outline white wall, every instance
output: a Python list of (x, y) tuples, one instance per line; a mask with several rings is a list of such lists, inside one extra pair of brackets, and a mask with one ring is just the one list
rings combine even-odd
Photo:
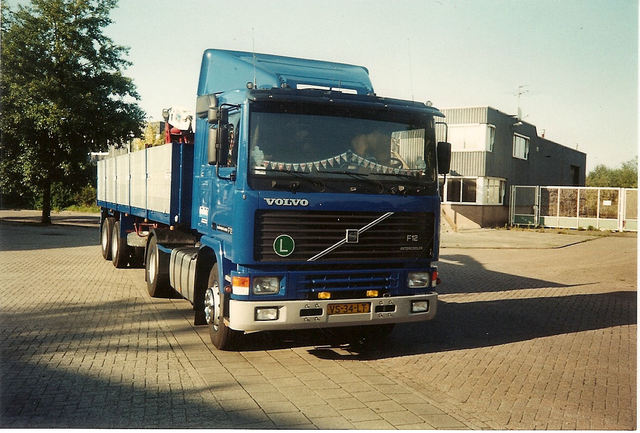
[(489, 129), (487, 124), (465, 124), (461, 125), (448, 125), (448, 140), (452, 145), (452, 151), (489, 151)]

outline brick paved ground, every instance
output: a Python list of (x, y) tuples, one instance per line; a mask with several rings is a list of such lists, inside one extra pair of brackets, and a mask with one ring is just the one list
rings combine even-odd
[(152, 299), (147, 296), (141, 269), (118, 270), (101, 258), (96, 230), (74, 227), (44, 227), (1, 223), (0, 228), (0, 427), (137, 427), (414, 429), (459, 428), (635, 429), (636, 423), (636, 238), (602, 238), (564, 248), (539, 250), (442, 249), (441, 273), (444, 279), (438, 316), (434, 322), (397, 327), (388, 346), (367, 354), (314, 346), (325, 341), (324, 335), (309, 332), (253, 334), (241, 352), (220, 352), (211, 347), (205, 327), (193, 328), (190, 304), (180, 299)]

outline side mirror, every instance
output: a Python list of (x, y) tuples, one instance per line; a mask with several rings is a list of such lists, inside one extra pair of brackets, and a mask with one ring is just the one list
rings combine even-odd
[(215, 94), (211, 94), (207, 95), (202, 95), (197, 97), (196, 104), (196, 116), (199, 118), (208, 118), (208, 112), (209, 108), (218, 106), (218, 102), (217, 98)]
[(217, 128), (209, 127), (208, 130), (208, 142), (207, 146), (208, 158), (208, 164), (215, 165), (217, 161), (217, 142), (218, 130)]
[(209, 132), (207, 145), (208, 161), (209, 165), (214, 165), (218, 163), (225, 165), (227, 162), (226, 160), (227, 156), (229, 143), (228, 142), (228, 125), (219, 124), (217, 128), (210, 127)]
[(437, 142), (437, 156), (438, 170), (438, 174), (445, 174), (449, 173), (450, 169), (451, 155), (451, 144), (447, 142)]

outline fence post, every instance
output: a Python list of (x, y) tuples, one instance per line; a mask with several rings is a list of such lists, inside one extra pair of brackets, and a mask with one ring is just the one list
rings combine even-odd
[(581, 188), (579, 187), (577, 187), (577, 203), (576, 212), (577, 210), (576, 217), (576, 229), (579, 229), (580, 227), (579, 219), (580, 215), (579, 213), (580, 209), (580, 194)]
[(534, 219), (535, 227), (538, 227), (540, 224), (540, 198), (541, 194), (539, 185), (536, 185), (535, 189), (534, 206)]
[(599, 231), (600, 227), (599, 225), (600, 213), (600, 204), (601, 194), (601, 190), (602, 189), (598, 188), (597, 201), (597, 208), (596, 223), (596, 227)]
[(556, 226), (559, 227), (560, 209), (560, 198), (561, 190), (559, 187), (557, 190), (557, 205), (556, 222)]
[(511, 185), (510, 201), (509, 206), (509, 222), (510, 226), (514, 226), (514, 217), (515, 207), (514, 209), (515, 203), (515, 194), (516, 187), (515, 185)]
[(623, 188), (619, 188), (618, 191), (618, 231), (623, 233), (624, 229), (624, 221), (623, 212), (625, 203), (624, 202), (627, 196), (622, 194), (623, 190)]

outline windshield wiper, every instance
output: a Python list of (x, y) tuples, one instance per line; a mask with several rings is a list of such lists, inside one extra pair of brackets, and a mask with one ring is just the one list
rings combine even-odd
[(387, 173), (382, 172), (378, 173), (372, 173), (375, 175), (385, 176), (402, 177), (414, 179), (417, 179), (417, 177), (413, 175), (406, 174), (400, 173)]
[(325, 170), (323, 171), (318, 171), (318, 173), (335, 174), (341, 174), (346, 175), (358, 180), (363, 180), (374, 185), (378, 188), (380, 193), (384, 192), (384, 187), (382, 183), (374, 179), (368, 179), (369, 173), (357, 173), (345, 170)]
[[(310, 172), (300, 172), (292, 170), (280, 170), (266, 169), (256, 170), (262, 172), (283, 173), (312, 184), (318, 191), (322, 192), (326, 190), (325, 184), (321, 181), (317, 179), (310, 179), (306, 176), (314, 174)], [(298, 190), (300, 186), (300, 182), (291, 182), (288, 186), (289, 190), (294, 193)], [(272, 189), (278, 186), (276, 178), (272, 182)]]

